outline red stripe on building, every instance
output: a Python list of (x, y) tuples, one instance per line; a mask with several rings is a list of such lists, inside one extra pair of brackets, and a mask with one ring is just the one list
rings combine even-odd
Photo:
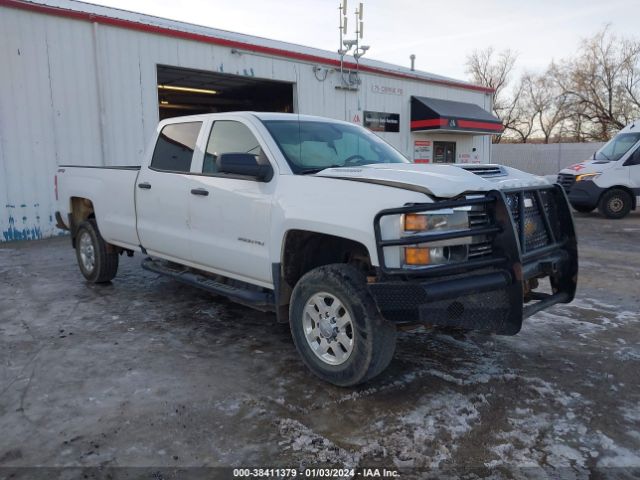
[[(280, 57), (313, 63), (319, 63), (336, 67), (340, 66), (340, 60), (323, 57), (316, 55), (294, 52), (278, 48), (252, 44), (240, 41), (224, 39), (208, 35), (189, 32), (100, 15), (45, 5), (25, 2), (18, 0), (0, 0), (0, 6), (24, 10), (96, 23), (149, 33), (212, 44)], [(350, 69), (357, 68), (361, 71), (445, 86), (488, 93), (493, 93), (492, 89), (477, 85), (464, 84), (446, 80), (430, 79), (418, 76), (360, 64), (359, 66), (352, 62), (343, 62), (344, 67)]]
[(439, 119), (435, 119), (419, 120), (411, 121), (410, 125), (411, 129), (419, 128), (432, 127), (439, 127), (448, 125), (448, 120), (440, 118)]
[[(498, 132), (502, 132), (503, 128), (502, 124), (488, 122), (465, 120), (455, 120), (456, 126), (451, 128), (465, 130), (463, 129), (476, 130), (488, 130)], [(424, 128), (428, 128), (449, 127), (449, 119), (443, 118), (433, 119), (411, 121), (410, 125), (411, 129)]]
[(464, 120), (458, 120), (457, 124), (459, 128), (473, 129), (490, 130), (499, 132), (503, 132), (503, 126), (502, 124), (487, 122), (476, 121)]

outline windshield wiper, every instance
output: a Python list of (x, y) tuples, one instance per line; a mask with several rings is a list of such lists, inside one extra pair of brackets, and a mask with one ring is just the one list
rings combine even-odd
[[(603, 152), (599, 152), (599, 154), (605, 157), (607, 161), (612, 161), (611, 158), (610, 158)], [(594, 154), (594, 160), (598, 160), (599, 159), (595, 158), (595, 152)]]
[(317, 173), (326, 169), (333, 168), (339, 168), (343, 166), (344, 165), (331, 165), (329, 166), (321, 167), (317, 167), (302, 169), (297, 172), (297, 174), (303, 175), (308, 174), (312, 174)]

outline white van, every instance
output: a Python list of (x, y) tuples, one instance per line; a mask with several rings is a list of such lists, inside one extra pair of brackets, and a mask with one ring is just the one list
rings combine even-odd
[(594, 153), (592, 159), (571, 166), (560, 171), (557, 181), (565, 190), (572, 206), (579, 212), (591, 212), (597, 207), (601, 214), (609, 218), (618, 219), (625, 217), (631, 210), (635, 210), (640, 200), (640, 118), (625, 127), (615, 137)]

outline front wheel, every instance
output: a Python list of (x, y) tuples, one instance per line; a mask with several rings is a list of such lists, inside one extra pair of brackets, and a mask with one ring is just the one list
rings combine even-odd
[(89, 281), (93, 283), (104, 283), (109, 281), (114, 278), (117, 272), (119, 260), (118, 253), (112, 250), (102, 237), (94, 220), (90, 219), (81, 223), (76, 233), (75, 244), (77, 261), (82, 274)]
[(367, 381), (382, 372), (389, 364), (395, 351), (396, 337), (396, 327), (381, 317), (367, 288), (365, 276), (354, 267), (342, 264), (335, 264), (316, 268), (303, 276), (293, 290), (290, 308), (290, 325), (294, 343), (304, 362), (313, 373), (324, 380), (338, 386), (352, 386)]
[(625, 190), (615, 188), (605, 192), (600, 199), (598, 207), (601, 214), (610, 219), (620, 219), (626, 216), (630, 211), (632, 207), (632, 198)]

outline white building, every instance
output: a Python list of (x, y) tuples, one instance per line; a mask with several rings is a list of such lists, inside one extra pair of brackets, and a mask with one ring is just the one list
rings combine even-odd
[[(55, 211), (54, 176), (58, 164), (113, 165), (138, 165), (159, 119), (169, 116), (232, 110), (273, 110), (325, 116), (360, 123), (373, 129), (410, 158), (425, 161), (482, 162), (491, 160), (490, 134), (502, 128), (490, 114), (491, 90), (468, 83), (368, 59), (361, 59), (356, 78), (354, 58), (347, 57), (341, 74), (339, 57), (336, 53), (67, 0), (0, 0), (0, 241), (40, 238), (55, 235)], [(352, 88), (344, 88), (350, 77), (353, 82)]]

